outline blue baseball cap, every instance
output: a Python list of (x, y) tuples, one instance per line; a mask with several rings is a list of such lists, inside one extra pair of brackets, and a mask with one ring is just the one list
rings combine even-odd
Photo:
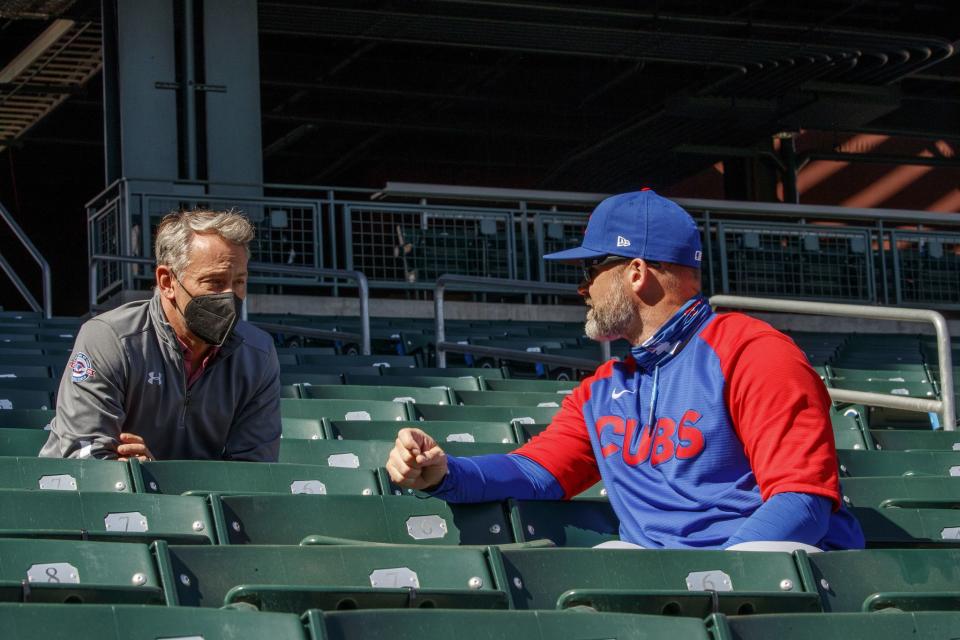
[(596, 258), (601, 256), (612, 255), (666, 262), (700, 268), (702, 260), (702, 249), (700, 233), (693, 219), (682, 207), (648, 189), (621, 194), (606, 198), (594, 210), (589, 219), (581, 246), (549, 254), (543, 256), (545, 260), (572, 261)]

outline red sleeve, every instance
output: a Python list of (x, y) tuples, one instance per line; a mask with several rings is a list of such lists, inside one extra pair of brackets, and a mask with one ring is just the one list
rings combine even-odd
[[(725, 401), (736, 432), (743, 444), (764, 500), (778, 493), (799, 492), (823, 496), (833, 500), (835, 510), (840, 506), (838, 467), (832, 427), (829, 415), (830, 400), (826, 388), (803, 354), (788, 337), (763, 324), (738, 314), (730, 314), (761, 325), (762, 329), (743, 332), (743, 323), (734, 317), (704, 331), (703, 336), (719, 356), (725, 381)], [(744, 341), (744, 332), (751, 336)]]
[(514, 452), (538, 463), (554, 476), (563, 488), (565, 499), (569, 499), (596, 484), (601, 479), (581, 407), (590, 399), (590, 385), (599, 377), (609, 376), (613, 365), (611, 360), (600, 367), (594, 374), (583, 381), (562, 403), (560, 411), (555, 415), (549, 427)]

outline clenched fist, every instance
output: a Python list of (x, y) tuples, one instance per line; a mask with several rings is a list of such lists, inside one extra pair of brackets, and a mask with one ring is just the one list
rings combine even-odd
[(389, 455), (385, 465), (392, 481), (400, 486), (420, 490), (440, 484), (447, 473), (448, 467), (445, 453), (431, 436), (418, 428), (404, 428), (399, 431), (395, 444)]

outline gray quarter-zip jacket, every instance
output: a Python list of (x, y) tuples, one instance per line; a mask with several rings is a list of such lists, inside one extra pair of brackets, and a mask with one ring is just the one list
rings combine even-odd
[(197, 381), (187, 390), (181, 345), (166, 319), (157, 294), (150, 300), (128, 303), (85, 322), (77, 336), (70, 362), (61, 379), (51, 433), (40, 453), (40, 457), (115, 458), (121, 431), (140, 435), (156, 459), (217, 459), (276, 462), (281, 431), (279, 364), (271, 336), (242, 320)]

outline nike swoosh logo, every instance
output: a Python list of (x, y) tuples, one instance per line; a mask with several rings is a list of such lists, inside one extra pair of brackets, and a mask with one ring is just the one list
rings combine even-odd
[(611, 398), (615, 400), (620, 398), (623, 395), (627, 393), (634, 394), (636, 391), (632, 391), (624, 389), (625, 390), (614, 390), (611, 394)]

